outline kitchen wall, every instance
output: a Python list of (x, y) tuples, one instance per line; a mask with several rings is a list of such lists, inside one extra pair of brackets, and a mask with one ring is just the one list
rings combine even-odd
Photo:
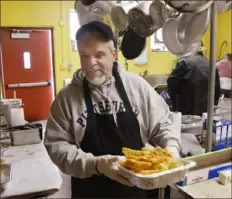
[[(71, 43), (69, 39), (69, 31), (68, 14), (70, 9), (74, 7), (74, 1), (34, 1), (1, 1), (1, 26), (14, 27), (44, 27), (53, 28), (54, 38), (54, 53), (55, 69), (56, 91), (57, 93), (63, 86), (63, 79), (72, 77), (73, 72), (79, 67), (79, 58), (77, 52), (71, 52)], [(165, 74), (169, 74), (177, 58), (168, 52), (152, 52), (150, 45), (150, 38), (147, 42), (148, 48), (148, 64), (140, 66), (135, 65), (133, 61), (129, 61), (128, 70), (137, 74), (141, 73), (145, 70), (149, 70), (149, 75)], [(220, 24), (220, 28), (225, 31), (220, 30), (220, 36), (225, 37), (228, 39), (231, 34), (231, 20), (226, 12), (222, 17), (219, 16), (220, 23), (222, 20), (224, 25)], [(204, 40), (208, 48), (209, 43), (209, 35), (207, 32)], [(123, 65), (125, 63), (123, 56), (119, 52), (119, 59)], [(73, 63), (73, 70), (68, 70), (68, 65)], [(224, 32), (229, 28), (230, 32)], [(231, 45), (231, 37), (230, 39), (230, 47)], [(227, 24), (225, 20), (229, 23)]]
[[(72, 77), (73, 71), (79, 68), (79, 58), (77, 52), (71, 52), (71, 44), (69, 38), (68, 15), (69, 11), (74, 5), (74, 1), (6, 1), (1, 1), (1, 26), (16, 27), (52, 27), (54, 31), (54, 47), (55, 65), (56, 87), (57, 93), (63, 86), (63, 82), (64, 78)], [(152, 52), (150, 48), (150, 42), (148, 39), (148, 64), (140, 66), (136, 66), (133, 61), (129, 61), (128, 70), (137, 74), (141, 73), (145, 70), (149, 70), (149, 75), (156, 74), (166, 74), (170, 73), (173, 62), (176, 58), (168, 52)], [(73, 64), (73, 70), (70, 72), (67, 68), (69, 63)], [(120, 52), (119, 59), (123, 65), (125, 62)]]
[[(216, 46), (217, 50), (217, 60), (221, 59), (227, 53), (231, 53), (232, 51), (231, 46), (232, 48), (232, 19), (232, 12), (231, 10), (227, 11), (228, 12), (218, 14), (217, 19), (217, 30), (216, 35), (217, 33), (217, 38), (215, 42), (218, 44)], [(208, 58), (209, 58), (210, 52), (210, 27), (209, 27), (206, 33), (203, 41), (205, 46), (207, 47), (207, 51), (206, 53)]]

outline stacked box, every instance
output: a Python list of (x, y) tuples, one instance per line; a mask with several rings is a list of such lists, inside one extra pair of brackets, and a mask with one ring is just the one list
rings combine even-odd
[[(212, 145), (212, 150), (216, 151), (219, 150), (232, 147), (232, 121), (226, 120), (214, 120), (213, 122), (213, 126)], [(204, 125), (202, 139), (202, 145), (205, 146), (206, 142), (206, 134), (207, 124), (207, 120), (205, 120)]]
[(178, 183), (176, 184), (181, 187), (193, 184), (211, 179), (218, 178), (221, 171), (231, 170), (232, 168), (231, 156), (232, 152), (232, 148), (227, 148), (225, 149), (216, 151), (189, 157), (184, 159), (189, 160), (191, 160), (195, 162), (196, 162), (196, 166), (189, 170), (186, 175), (184, 179)]
[(188, 185), (196, 183), (210, 179), (211, 179), (219, 177), (219, 174), (221, 171), (230, 170), (232, 169), (232, 165), (231, 162), (227, 162), (229, 163), (225, 163), (215, 166), (208, 167), (200, 169), (193, 171), (190, 172), (186, 174), (186, 176), (181, 182), (177, 183), (178, 185), (182, 187)]

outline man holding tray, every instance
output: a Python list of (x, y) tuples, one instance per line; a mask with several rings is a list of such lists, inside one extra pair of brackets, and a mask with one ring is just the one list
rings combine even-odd
[(80, 59), (81, 69), (76, 71), (73, 77), (72, 83), (60, 91), (55, 100), (52, 106), (46, 129), (45, 140), (45, 146), (53, 162), (59, 167), (62, 172), (72, 176), (72, 198), (82, 198), (86, 197), (91, 198), (131, 198), (146, 197), (146, 191), (135, 187), (131, 183), (127, 174), (121, 172), (114, 164), (122, 154), (122, 147), (140, 150), (148, 143), (154, 146), (160, 146), (169, 150), (178, 159), (181, 146), (179, 132), (175, 132), (176, 126), (169, 120), (170, 112), (168, 106), (164, 101), (145, 80), (141, 77), (123, 70), (123, 69), (116, 60), (115, 38), (110, 27), (103, 23), (94, 21), (80, 27), (76, 35)]

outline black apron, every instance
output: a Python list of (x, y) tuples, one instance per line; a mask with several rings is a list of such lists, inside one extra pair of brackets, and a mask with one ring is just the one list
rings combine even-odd
[[(84, 80), (84, 95), (88, 113), (87, 120), (87, 125), (84, 137), (80, 145), (81, 149), (85, 152), (89, 152), (96, 156), (107, 155), (107, 154), (116, 155), (122, 155), (122, 147), (126, 147), (139, 150), (144, 146), (140, 134), (140, 130), (138, 121), (134, 112), (133, 112), (127, 95), (121, 79), (117, 70), (115, 65), (113, 69), (113, 74), (115, 78), (115, 82), (117, 90), (124, 104), (126, 112), (121, 112), (117, 113), (117, 126), (114, 121), (113, 115), (102, 115), (94, 113), (92, 101), (90, 91), (88, 84), (86, 80)], [(121, 184), (108, 178), (103, 175), (96, 175), (84, 179), (80, 179), (72, 177), (71, 181), (72, 187), (72, 198), (141, 198), (146, 198), (146, 191), (135, 187), (129, 187)]]

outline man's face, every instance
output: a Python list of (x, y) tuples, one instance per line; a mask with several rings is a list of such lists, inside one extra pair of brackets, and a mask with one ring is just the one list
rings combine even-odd
[(113, 50), (113, 45), (111, 48), (109, 42), (107, 42), (95, 36), (85, 35), (78, 43), (78, 47), (79, 51), (81, 66), (84, 73), (88, 81), (94, 85), (98, 85), (97, 86), (102, 84), (112, 76), (112, 72), (113, 62), (115, 61), (116, 57), (116, 52), (114, 48)]

